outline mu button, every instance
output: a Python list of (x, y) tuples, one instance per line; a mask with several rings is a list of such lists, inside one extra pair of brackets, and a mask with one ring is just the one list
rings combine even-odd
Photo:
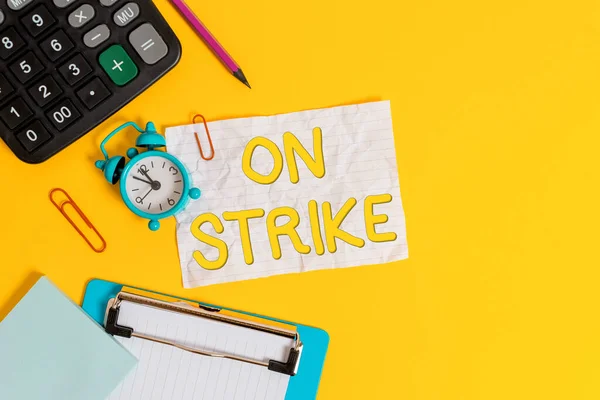
[(113, 45), (100, 54), (99, 59), (99, 63), (110, 78), (116, 85), (123, 86), (136, 77), (138, 73), (138, 68), (121, 45)]

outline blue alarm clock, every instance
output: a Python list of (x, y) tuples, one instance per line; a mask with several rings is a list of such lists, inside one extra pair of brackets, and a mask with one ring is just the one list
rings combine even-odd
[[(113, 131), (102, 141), (100, 148), (104, 156), (104, 160), (96, 161), (95, 166), (103, 171), (105, 179), (113, 185), (120, 181), (120, 190), (121, 196), (126, 205), (131, 211), (139, 216), (150, 220), (148, 225), (150, 230), (155, 231), (161, 226), (159, 220), (173, 215), (182, 210), (188, 202), (189, 198), (198, 199), (201, 193), (199, 189), (192, 187), (190, 176), (182, 162), (174, 156), (164, 151), (154, 150), (166, 146), (165, 138), (157, 132), (153, 123), (148, 122), (144, 131), (135, 122), (127, 122)], [(136, 141), (136, 146), (147, 150), (140, 153), (137, 148), (131, 148), (127, 149), (128, 164), (124, 156), (114, 156), (109, 158), (105, 145), (116, 133), (130, 126), (141, 132)]]

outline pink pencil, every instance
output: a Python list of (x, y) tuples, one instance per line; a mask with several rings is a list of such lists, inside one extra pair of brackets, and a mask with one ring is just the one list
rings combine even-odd
[(251, 87), (238, 64), (233, 59), (216, 39), (183, 0), (171, 0), (171, 1), (183, 15), (184, 17), (192, 26), (213, 52), (231, 72), (236, 78), (250, 88)]

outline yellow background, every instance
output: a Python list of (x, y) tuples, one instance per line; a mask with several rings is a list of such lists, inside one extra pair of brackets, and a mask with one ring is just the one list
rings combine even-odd
[[(23, 164), (2, 144), (0, 150), (2, 225), (0, 288), (0, 316), (4, 316), (40, 272), (47, 275), (72, 298), (81, 301), (86, 281), (98, 277), (322, 327), (330, 333), (331, 342), (318, 399), (596, 399), (600, 398), (599, 245), (600, 56), (600, 7), (596, 1), (562, 2), (511, 0), (502, 2), (462, 1), (241, 0), (189, 2), (197, 13), (241, 65), (254, 88), (250, 91), (230, 76), (166, 0), (156, 2), (183, 44), (183, 58), (174, 70), (111, 119), (49, 161), (37, 166)], [(406, 213), (410, 259), (390, 264), (283, 276), (189, 290), (182, 289), (176, 246), (174, 219), (166, 220), (158, 233), (149, 232), (144, 221), (131, 214), (93, 166), (102, 137), (126, 120), (155, 120), (159, 128), (188, 122), (193, 114), (201, 111), (209, 120), (316, 108), (381, 99), (391, 99), (402, 195)], [(107, 238), (109, 247), (103, 255), (93, 253), (46, 199), (50, 188), (65, 187)], [(109, 151), (122, 153), (134, 142), (133, 132), (112, 144)]]

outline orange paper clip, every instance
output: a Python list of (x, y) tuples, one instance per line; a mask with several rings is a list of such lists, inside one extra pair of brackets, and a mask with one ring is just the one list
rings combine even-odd
[(202, 148), (197, 132), (194, 131), (196, 141), (200, 152), (201, 158), (208, 161), (213, 159), (215, 155), (215, 153), (213, 145), (207, 123), (203, 115), (199, 114), (196, 114), (193, 118), (192, 123), (196, 125), (196, 118), (201, 117), (205, 128), (205, 129), (209, 144), (210, 145), (211, 155), (210, 157), (205, 157)]
[[(106, 242), (102, 236), (66, 191), (60, 188), (55, 188), (50, 191), (49, 196), (50, 200), (59, 211), (93, 250), (98, 253), (103, 252), (106, 248)], [(65, 205), (71, 205), (76, 212), (87, 225), (97, 236), (102, 244), (101, 247), (95, 247), (90, 240), (75, 223), (65, 210)], [(59, 192), (65, 196), (67, 200), (57, 202), (54, 198), (54, 193)]]

